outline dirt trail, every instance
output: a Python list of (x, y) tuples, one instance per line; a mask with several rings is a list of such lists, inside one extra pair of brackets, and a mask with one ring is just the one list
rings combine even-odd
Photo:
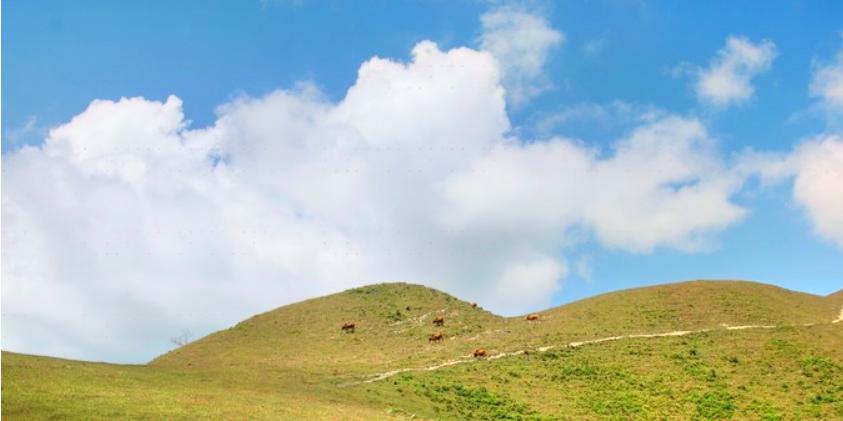
[[(728, 330), (733, 330), (756, 329), (772, 329), (778, 327), (774, 325), (747, 325), (731, 326), (723, 324), (725, 325), (721, 325)], [(812, 324), (806, 324), (802, 326), (814, 325)]]
[[(503, 352), (489, 356), (484, 360), (492, 360), (525, 354), (529, 352), (543, 353), (558, 348), (575, 348), (583, 346), (621, 340), (647, 338), (675, 337), (711, 331), (715, 329), (701, 329), (699, 330), (682, 330), (658, 333), (624, 335), (607, 337), (590, 340), (572, 342), (565, 344), (544, 346), (529, 350), (520, 350), (509, 352)], [(410, 371), (433, 371), (450, 366), (478, 361), (483, 361), (470, 355), (464, 356), (435, 365), (418, 368), (404, 368), (377, 374), (367, 380), (346, 384), (347, 385), (371, 383), (383, 380), (398, 374)], [(779, 327), (774, 325), (744, 325), (732, 326), (725, 324), (721, 324), (722, 328), (729, 330), (772, 329)], [(829, 323), (835, 324), (843, 322), (843, 308), (841, 308), (839, 315)], [(813, 326), (815, 323), (807, 323), (802, 326)]]
[(380, 373), (374, 377), (365, 381), (358, 383), (370, 383), (387, 379), (388, 378), (401, 373), (414, 370), (411, 368), (406, 368)]
[[(557, 348), (574, 348), (586, 345), (595, 344), (626, 339), (683, 336), (694, 333), (699, 333), (708, 331), (711, 329), (702, 329), (704, 330), (686, 331), (677, 331), (649, 334), (636, 334), (607, 337), (584, 341), (572, 342), (557, 346), (545, 346), (536, 348), (532, 351), (528, 350), (520, 350), (509, 352), (503, 352), (489, 356), (484, 360), (494, 360), (506, 357), (521, 355), (530, 352), (537, 352), (542, 353)], [(471, 355), (466, 355), (457, 359), (446, 361), (442, 363), (426, 367), (416, 368), (404, 368), (377, 374), (366, 380), (350, 384), (372, 383), (386, 379), (398, 374), (410, 371), (434, 371), (443, 368), (455, 365), (469, 363), (481, 360), (475, 358)], [(769, 326), (739, 326), (738, 329), (765, 328), (772, 328)], [(732, 327), (725, 327), (729, 329)]]

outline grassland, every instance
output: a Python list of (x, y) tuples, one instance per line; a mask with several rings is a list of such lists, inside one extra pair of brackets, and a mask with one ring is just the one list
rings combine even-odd
[[(831, 324), (843, 305), (843, 293), (822, 297), (749, 282), (708, 282), (698, 281), (629, 290), (598, 296), (542, 312), (539, 321), (500, 317), (438, 291), (410, 284), (379, 284), (290, 305), (259, 315), (156, 358), (147, 365), (112, 365), (3, 353), (3, 417), (10, 419), (222, 419), (403, 419), (578, 419), (583, 418), (636, 419), (804, 419), (843, 419), (843, 323)], [(628, 338), (573, 347), (567, 344), (620, 335), (666, 333), (683, 330), (682, 336)], [(478, 361), (467, 355), (480, 346), (494, 357)], [(341, 333), (339, 326), (348, 319), (356, 323), (356, 333)], [(440, 330), (445, 334), (442, 343), (428, 343), (428, 334)], [(430, 324), (435, 315), (445, 316), (445, 326), (438, 328)], [(380, 373), (408, 369), (377, 381), (369, 382)], [(445, 362), (457, 363), (428, 370)], [(752, 325), (744, 330), (725, 328)]]
[(401, 402), (406, 410), (433, 418), (454, 419), (578, 419), (598, 417), (612, 419), (691, 419), (807, 419), (843, 419), (843, 346), (843, 329), (823, 325), (819, 326), (735, 331), (722, 330), (677, 337), (626, 340), (576, 348), (566, 348), (450, 367), (444, 372), (412, 372), (399, 374), (384, 382), (368, 384), (366, 388), (372, 398), (385, 402)]
[(377, 419), (384, 415), (379, 408), (360, 405), (353, 401), (344, 401), (307, 390), (298, 389), (299, 383), (268, 378), (256, 382), (254, 378), (242, 379), (232, 375), (217, 376), (133, 365), (116, 365), (73, 361), (3, 352), (3, 374), (2, 413), (4, 419), (266, 419)]

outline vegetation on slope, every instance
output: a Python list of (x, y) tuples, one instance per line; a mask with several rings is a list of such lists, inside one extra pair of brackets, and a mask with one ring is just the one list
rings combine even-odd
[(2, 352), (2, 414), (4, 419), (16, 420), (67, 419), (263, 419), (267, 420), (288, 419), (304, 420), (343, 419), (377, 419), (385, 416), (382, 409), (337, 396), (302, 388), (298, 384), (257, 376), (242, 378), (236, 376), (210, 375), (135, 365), (117, 365), (75, 361)]
[[(651, 287), (606, 294), (542, 312), (538, 321), (528, 322), (522, 317), (502, 318), (443, 293), (420, 286), (400, 283), (368, 286), (271, 310), (170, 352), (143, 366), (96, 364), (3, 353), (3, 414), (19, 418), (228, 418), (237, 414), (256, 419), (311, 418), (367, 419), (418, 416), (447, 419), (532, 419), (595, 416), (614, 418), (694, 417), (701, 418), (735, 417), (766, 418), (841, 417), (843, 325), (829, 323), (841, 310), (840, 294), (820, 297), (755, 283), (699, 281)], [(676, 330), (707, 330), (679, 337), (626, 339), (567, 349), (566, 343), (618, 335), (670, 332)], [(527, 349), (531, 353), (480, 362), (468, 356), (476, 348), (486, 348), (490, 355)], [(722, 325), (776, 325), (774, 329), (726, 330)], [(339, 329), (345, 321), (354, 321), (357, 331), (346, 334)], [(380, 373), (416, 368), (367, 383)], [(442, 342), (428, 342), (428, 335), (441, 330)], [(446, 318), (442, 328), (431, 325), (436, 315)], [(431, 370), (425, 368), (451, 361), (464, 362)], [(543, 346), (556, 346), (552, 351), (535, 352)]]
[[(292, 370), (334, 377), (338, 383), (375, 371), (401, 365), (434, 362), (458, 353), (464, 354), (473, 350), (470, 338), (483, 334), (504, 322), (502, 318), (441, 292), (417, 285), (396, 283), (367, 286), (279, 308), (253, 317), (232, 327), (170, 352), (152, 361), (150, 365), (159, 367), (184, 368), (194, 371), (261, 370), (265, 372)], [(440, 343), (429, 343), (428, 336), (440, 330), (446, 338)], [(355, 333), (342, 332), (340, 328), (344, 321), (354, 321)], [(433, 318), (440, 315), (445, 318), (445, 326), (437, 327), (432, 325)]]
[(698, 418), (703, 419), (835, 419), (843, 417), (843, 329), (825, 325), (734, 331), (720, 330), (684, 336), (625, 340), (575, 348), (565, 348), (449, 367), (436, 372), (411, 372), (399, 374), (387, 381), (365, 385), (365, 394), (384, 402), (402, 402), (405, 410), (427, 417), (442, 419), (577, 419), (598, 417), (612, 419)]

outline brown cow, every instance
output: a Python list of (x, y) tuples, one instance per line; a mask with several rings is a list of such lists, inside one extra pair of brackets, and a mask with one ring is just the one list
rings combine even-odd
[(429, 336), (429, 342), (437, 342), (442, 340), (443, 339), (443, 335), (442, 332), (437, 332)]
[(478, 358), (485, 357), (486, 355), (486, 350), (482, 348), (477, 348), (473, 353), (473, 357)]
[(437, 326), (443, 326), (445, 322), (443, 316), (437, 316), (433, 321), (432, 323)]
[(526, 315), (526, 320), (529, 321), (535, 321), (539, 320), (539, 315), (535, 314), (531, 314), (527, 316)]
[(477, 303), (471, 303), (471, 307), (473, 308), (477, 308)]
[(347, 332), (354, 333), (355, 329), (355, 324), (352, 322), (346, 322), (342, 325), (341, 329), (342, 331)]

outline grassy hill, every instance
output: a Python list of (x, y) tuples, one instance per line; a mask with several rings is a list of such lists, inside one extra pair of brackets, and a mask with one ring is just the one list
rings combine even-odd
[(301, 388), (298, 383), (257, 376), (241, 379), (231, 376), (179, 371), (139, 365), (119, 365), (85, 362), (19, 354), (3, 351), (2, 356), (2, 417), (9, 420), (74, 419), (291, 419), (311, 420), (332, 419), (377, 419), (385, 417), (383, 409), (375, 406), (361, 405), (358, 401), (335, 396), (316, 393), (311, 389)]
[[(286, 306), (256, 316), (159, 357), (144, 366), (95, 364), (3, 352), (3, 412), (13, 418), (218, 418), (363, 419), (420, 417), (434, 419), (556, 419), (589, 417), (622, 418), (843, 418), (843, 324), (831, 324), (843, 305), (841, 293), (821, 297), (750, 282), (696, 281), (634, 289), (602, 295), (541, 312), (537, 321), (500, 317), (436, 290), (404, 283), (373, 285)], [(476, 348), (486, 348), (489, 359), (474, 359), (468, 355)], [(339, 329), (344, 321), (354, 321), (357, 331), (346, 334)], [(427, 336), (440, 330), (443, 341), (431, 344)], [(446, 318), (444, 327), (434, 327), (431, 322), (437, 315)], [(627, 335), (671, 334), (663, 337), (627, 337)], [(603, 342), (570, 346), (591, 339)]]
[[(824, 297), (798, 292), (754, 282), (738, 281), (692, 281), (613, 292), (586, 299), (538, 313), (542, 320), (531, 328), (534, 343), (577, 341), (617, 335), (720, 328), (724, 325), (732, 326), (755, 325), (774, 325), (778, 326), (828, 322), (839, 309), (837, 303)], [(521, 322), (519, 317), (512, 322)]]
[[(503, 324), (506, 320), (439, 291), (417, 285), (396, 283), (367, 286), (286, 306), (253, 317), (231, 328), (218, 332), (161, 356), (151, 362), (150, 366), (209, 371), (244, 370), (293, 370), (328, 376), (340, 382), (373, 372), (401, 365), (427, 363), (459, 353), (467, 353), (474, 349), (471, 339)], [(428, 336), (441, 330), (446, 336), (441, 343), (429, 343)], [(357, 327), (354, 333), (342, 332), (340, 328), (344, 321), (353, 321)], [(445, 327), (433, 327), (432, 322), (437, 315), (445, 318)]]
[(425, 371), (401, 373), (386, 381), (365, 385), (370, 399), (385, 402), (401, 402), (405, 411), (443, 419), (656, 419), (662, 418), (675, 419), (843, 419), (843, 328), (822, 326), (734, 331), (721, 330), (685, 336), (607, 342), (598, 345), (559, 349), (455, 366), (436, 372)]

